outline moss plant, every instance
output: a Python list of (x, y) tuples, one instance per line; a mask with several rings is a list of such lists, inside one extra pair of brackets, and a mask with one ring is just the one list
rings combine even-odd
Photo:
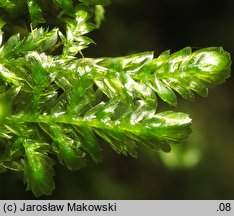
[[(97, 136), (105, 140), (118, 153), (137, 157), (137, 146), (144, 145), (154, 150), (170, 151), (170, 145), (182, 143), (186, 140), (190, 132), (191, 118), (185, 113), (173, 111), (177, 104), (177, 94), (188, 100), (194, 100), (194, 92), (202, 96), (207, 96), (208, 88), (224, 82), (229, 77), (231, 60), (228, 52), (224, 51), (222, 47), (211, 47), (193, 51), (188, 47), (172, 54), (168, 50), (156, 58), (152, 52), (145, 52), (122, 57), (110, 58), (105, 57), (95, 58), (88, 58), (83, 56), (82, 51), (95, 41), (85, 35), (100, 26), (104, 13), (103, 6), (108, 5), (109, 0), (82, 0), (78, 1), (66, 0), (49, 1), (45, 0), (38, 1), (32, 0), (0, 0), (1, 26), (0, 39), (1, 44), (0, 51), (0, 172), (9, 170), (20, 171), (24, 172), (24, 182), (27, 186), (27, 190), (31, 190), (36, 196), (51, 194), (55, 186), (53, 181), (54, 171), (53, 166), (56, 160), (71, 170), (77, 170), (85, 166), (88, 154), (96, 162), (100, 162), (102, 158), (102, 149), (97, 140)], [(8, 39), (3, 40), (4, 31), (8, 32), (15, 19), (20, 34), (11, 35)], [(157, 112), (158, 97), (168, 104), (171, 111)], [(49, 18), (48, 13), (48, 7), (53, 7), (53, 12)]]

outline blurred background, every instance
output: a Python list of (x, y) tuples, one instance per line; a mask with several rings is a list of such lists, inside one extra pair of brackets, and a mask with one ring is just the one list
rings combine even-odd
[[(233, 99), (234, 81), (233, 74), (225, 83), (210, 90), (207, 99), (197, 96), (194, 102), (179, 101), (178, 111), (188, 112), (193, 120), (192, 133), (186, 145), (172, 146), (172, 153), (155, 152), (139, 146), (139, 154), (137, 159), (116, 154), (107, 144), (102, 141), (104, 158), (103, 163), (95, 164), (90, 160), (87, 167), (77, 172), (71, 172), (60, 165), (56, 165), (56, 174), (55, 178), (56, 188), (52, 196), (40, 198), (45, 199), (234, 199), (234, 103)], [(170, 49), (172, 53), (185, 47), (190, 46), (195, 49), (213, 46), (222, 46), (234, 56), (234, 1), (230, 0), (215, 1), (203, 0), (112, 0), (112, 4), (106, 8), (105, 20), (100, 29), (93, 32), (90, 36), (98, 44), (91, 47), (84, 52), (85, 56), (93, 57), (108, 56), (117, 56), (146, 51), (154, 51), (157, 57), (161, 52)], [(22, 173), (7, 172), (0, 175), (0, 199), (35, 199), (31, 192), (26, 192), (22, 180)], [(165, 107), (169, 110), (173, 108)]]

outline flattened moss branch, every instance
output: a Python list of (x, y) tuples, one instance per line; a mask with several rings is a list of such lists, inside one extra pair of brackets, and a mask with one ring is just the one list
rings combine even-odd
[[(145, 145), (155, 150), (170, 151), (170, 145), (183, 143), (187, 138), (190, 132), (191, 119), (186, 113), (171, 111), (157, 112), (158, 102), (157, 98), (161, 98), (172, 109), (177, 106), (177, 95), (181, 96), (187, 100), (194, 100), (194, 92), (202, 96), (207, 96), (208, 88), (224, 82), (230, 75), (231, 58), (228, 52), (224, 51), (222, 47), (214, 47), (202, 49), (192, 52), (191, 48), (187, 47), (172, 54), (168, 51), (155, 58), (153, 52), (145, 52), (123, 57), (111, 58), (90, 58), (78, 57), (93, 41), (85, 35), (100, 25), (104, 12), (103, 5), (107, 5), (109, 1), (103, 0), (81, 1), (76, 5), (68, 1), (55, 1), (54, 6), (66, 20), (66, 31), (41, 27), (35, 28), (25, 37), (21, 38), (19, 34), (12, 36), (1, 44), (0, 51), (0, 141), (1, 145), (0, 160), (0, 171), (12, 170), (24, 172), (24, 181), (27, 185), (27, 189), (32, 191), (36, 196), (51, 194), (55, 186), (53, 181), (55, 158), (71, 170), (76, 170), (85, 166), (87, 154), (96, 162), (102, 161), (102, 148), (96, 137), (104, 139), (118, 153), (137, 157), (137, 146)], [(16, 12), (15, 16), (22, 15), (22, 10), (27, 10), (33, 27), (46, 23), (44, 12), (47, 6), (44, 1), (26, 1), (21, 5), (23, 9), (18, 12), (17, 1), (7, 5), (0, 1), (0, 5), (4, 15), (5, 22), (1, 21), (0, 26), (3, 30), (7, 15)], [(59, 47), (63, 48), (60, 54), (53, 52)], [(91, 24), (92, 18), (96, 19), (96, 24)], [(0, 31), (1, 40), (4, 31)]]

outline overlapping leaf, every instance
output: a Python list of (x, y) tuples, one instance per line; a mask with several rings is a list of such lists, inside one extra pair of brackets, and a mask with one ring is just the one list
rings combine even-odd
[[(104, 18), (104, 7), (110, 4), (110, 0), (85, 0), (77, 2), (70, 0), (39, 0), (41, 1), (35, 0), (0, 0), (0, 12), (3, 14), (0, 14), (0, 20), (3, 19), (6, 21), (8, 19), (13, 19), (17, 18), (21, 19), (20, 16), (24, 15), (28, 15), (28, 17), (31, 22), (27, 23), (27, 25), (32, 25), (33, 29), (47, 22), (52, 23), (59, 24), (63, 25), (64, 19), (65, 17), (66, 19), (73, 18), (71, 19), (77, 18), (77, 8), (81, 9), (88, 11), (90, 15), (94, 16), (95, 21), (98, 28)], [(48, 12), (52, 15), (48, 18), (52, 19), (47, 21), (48, 17)], [(62, 23), (58, 21), (63, 19)], [(22, 20), (23, 22), (26, 20)]]
[(74, 6), (72, 0), (56, 0), (56, 1), (59, 5), (68, 15), (73, 16), (74, 16), (75, 11)]
[(24, 182), (27, 183), (27, 190), (31, 190), (34, 192), (35, 196), (40, 196), (43, 194), (50, 195), (55, 186), (53, 180), (54, 171), (53, 167), (52, 167), (54, 163), (52, 159), (51, 158), (47, 156), (48, 149), (48, 145), (44, 143), (39, 143), (39, 142), (35, 140), (30, 140), (28, 139), (23, 141), (23, 143), (25, 151), (24, 174)]
[(84, 49), (88, 47), (89, 43), (90, 44), (95, 42), (91, 39), (85, 36), (83, 36), (96, 28), (96, 25), (92, 24), (93, 23), (88, 22), (89, 17), (89, 13), (84, 9), (81, 9), (76, 11), (75, 19), (68, 19), (66, 20), (67, 24), (66, 31), (66, 37), (63, 37), (63, 39), (64, 47), (63, 52), (65, 56), (74, 56), (79, 52)]
[[(43, 194), (50, 194), (54, 188), (53, 176), (54, 172), (53, 168), (54, 162), (50, 157), (57, 157), (58, 161), (72, 170), (78, 170), (86, 164), (86, 156), (90, 156), (95, 162), (100, 162), (102, 158), (102, 144), (101, 140), (105, 140), (116, 152), (126, 155), (137, 156), (137, 146), (145, 145), (155, 150), (170, 151), (170, 145), (183, 143), (189, 135), (191, 120), (187, 114), (173, 111), (157, 112), (158, 96), (170, 105), (176, 106), (177, 102), (175, 92), (186, 99), (192, 100), (195, 92), (203, 96), (207, 96), (208, 88), (221, 83), (230, 75), (230, 66), (231, 62), (229, 53), (218, 47), (202, 49), (192, 52), (189, 47), (170, 55), (169, 50), (156, 58), (151, 51), (128, 56), (115, 58), (76, 58), (76, 54), (93, 42), (83, 35), (94, 29), (94, 25), (89, 23), (89, 13), (84, 7), (80, 7), (75, 13), (75, 20), (68, 19), (66, 36), (57, 29), (49, 31), (42, 28), (35, 29), (26, 37), (21, 40), (18, 34), (13, 36), (0, 47), (0, 142), (4, 144), (0, 156), (0, 172), (10, 169), (15, 170), (24, 170), (24, 181), (37, 197)], [(56, 1), (69, 13), (73, 10), (71, 1)], [(52, 55), (54, 49), (62, 43), (58, 39), (59, 34), (63, 44), (63, 51), (61, 55)], [(109, 1), (81, 1), (86, 4), (104, 4)]]

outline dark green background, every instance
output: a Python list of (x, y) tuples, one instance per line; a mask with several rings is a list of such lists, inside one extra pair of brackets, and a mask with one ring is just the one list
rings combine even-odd
[[(189, 113), (193, 120), (193, 132), (185, 145), (178, 146), (173, 152), (165, 155), (169, 158), (164, 159), (165, 153), (160, 154), (140, 147), (138, 159), (119, 155), (112, 150), (107, 144), (100, 141), (103, 146), (104, 161), (96, 165), (90, 159), (87, 167), (77, 172), (72, 172), (57, 164), (55, 177), (56, 189), (51, 197), (40, 197), (44, 199), (234, 199), (234, 105), (233, 101), (234, 77), (232, 76), (225, 83), (210, 90), (207, 98), (196, 97), (195, 102), (188, 102), (180, 101), (178, 110)], [(197, 0), (112, 0), (112, 5), (106, 8), (106, 19), (100, 29), (90, 34), (97, 44), (84, 52), (85, 56), (93, 57), (108, 56), (117, 56), (144, 51), (155, 51), (156, 56), (165, 50), (169, 49), (173, 52), (181, 49), (186, 46), (190, 46), (195, 49), (212, 46), (222, 46), (234, 56), (234, 1), (230, 0), (215, 1)], [(0, 175), (0, 199), (35, 199), (31, 192), (26, 192), (21, 173), (8, 172)], [(173, 109), (170, 107), (163, 107), (159, 105), (159, 109)], [(196, 162), (190, 164), (191, 160)]]

